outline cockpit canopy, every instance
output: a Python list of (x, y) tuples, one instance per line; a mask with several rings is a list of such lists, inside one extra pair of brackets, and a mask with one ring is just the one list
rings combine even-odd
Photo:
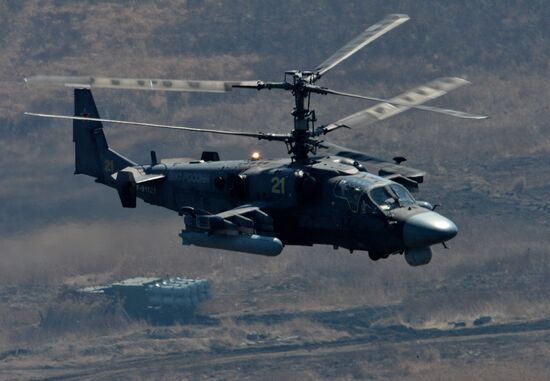
[(335, 196), (346, 200), (351, 211), (355, 213), (371, 213), (381, 211), (384, 213), (400, 207), (405, 207), (413, 205), (417, 203), (405, 187), (397, 183), (389, 181), (385, 181), (377, 176), (369, 175), (359, 177), (348, 177), (338, 181), (334, 189)]
[(370, 197), (382, 211), (386, 211), (394, 209), (398, 207), (407, 207), (415, 204), (415, 200), (405, 187), (396, 183), (389, 184), (391, 185), (377, 187), (369, 190)]

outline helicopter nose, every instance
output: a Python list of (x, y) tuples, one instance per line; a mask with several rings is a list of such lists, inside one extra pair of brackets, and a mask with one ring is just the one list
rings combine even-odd
[(458, 229), (456, 225), (450, 220), (435, 212), (427, 212), (415, 215), (406, 220), (403, 230), (403, 234), (404, 242), (406, 247), (424, 247), (449, 240), (457, 235)]

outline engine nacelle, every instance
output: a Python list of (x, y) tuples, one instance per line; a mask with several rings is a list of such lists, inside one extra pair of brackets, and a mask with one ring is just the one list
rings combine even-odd
[(404, 255), (407, 262), (410, 266), (419, 266), (428, 264), (431, 260), (432, 256), (432, 252), (430, 247), (425, 247), (421, 248), (414, 248), (406, 249)]

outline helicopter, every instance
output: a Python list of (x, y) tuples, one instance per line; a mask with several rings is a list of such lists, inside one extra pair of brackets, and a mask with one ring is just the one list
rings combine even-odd
[[(457, 235), (458, 228), (451, 220), (436, 212), (429, 202), (416, 200), (412, 195), (424, 180), (425, 172), (402, 164), (404, 157), (394, 157), (393, 162), (378, 159), (361, 152), (332, 144), (324, 140), (324, 136), (340, 129), (360, 128), (396, 115), (412, 108), (467, 119), (481, 120), (488, 117), (423, 104), (470, 83), (462, 78), (452, 77), (439, 78), (389, 99), (348, 93), (317, 85), (318, 81), (332, 69), (373, 41), (410, 19), (406, 14), (390, 14), (365, 30), (311, 71), (295, 70), (286, 71), (282, 83), (258, 80), (228, 81), (98, 77), (88, 76), (51, 76), (37, 75), (24, 80), (29, 84), (61, 85), (74, 89), (74, 116), (37, 113), (24, 113), (36, 117), (72, 120), (75, 149), (75, 173), (91, 176), (98, 182), (116, 190), (124, 208), (135, 208), (137, 199), (178, 212), (185, 225), (179, 234), (183, 244), (277, 257), (287, 245), (309, 246), (328, 245), (353, 251), (366, 251), (371, 259), (375, 261), (393, 254), (403, 254), (407, 263), (412, 266), (427, 265), (432, 258), (431, 246), (445, 243)], [(278, 90), (290, 92), (294, 98), (293, 127), (289, 133), (249, 132), (105, 119), (100, 117), (92, 93), (92, 88), (113, 88), (139, 90), (223, 93), (237, 89)], [(256, 153), (244, 160), (221, 161), (218, 152), (204, 151), (200, 158), (159, 159), (152, 150), (150, 163), (138, 164), (111, 149), (102, 130), (104, 123), (236, 136), (285, 143), (289, 157), (269, 160)], [(315, 111), (309, 107), (311, 94), (334, 95), (378, 102), (372, 106), (329, 124), (317, 126)]]

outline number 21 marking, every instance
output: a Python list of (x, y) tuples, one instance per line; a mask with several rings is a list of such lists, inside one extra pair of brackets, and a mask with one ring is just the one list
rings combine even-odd
[(283, 177), (274, 177), (271, 179), (272, 187), (272, 193), (277, 194), (285, 194), (285, 178)]

